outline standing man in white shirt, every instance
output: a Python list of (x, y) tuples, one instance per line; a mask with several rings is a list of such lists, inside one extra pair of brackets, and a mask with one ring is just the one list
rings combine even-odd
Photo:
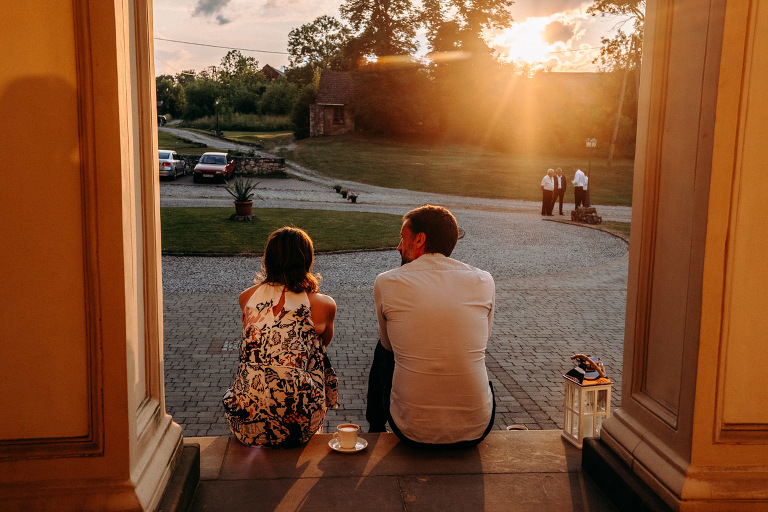
[(449, 258), (458, 240), (458, 226), (452, 214), (443, 207), (428, 205), (409, 211), (404, 217), (398, 249), (403, 266), (378, 275), (374, 285), (374, 298), (378, 320), (380, 340), (376, 348), (370, 376), (366, 417), (370, 425), (369, 432), (383, 432), (388, 421), (394, 433), (405, 442), (426, 445), (455, 446), (474, 445), (483, 440), (493, 426), (495, 414), (495, 401), (485, 364), (485, 352), (492, 325), (495, 299), (495, 284), (490, 273)]
[(574, 189), (575, 207), (584, 206), (585, 204), (584, 189), (585, 183), (586, 185), (585, 174), (578, 168), (575, 173), (573, 181)]
[(555, 187), (554, 178), (554, 169), (548, 169), (547, 173), (543, 178), (541, 183), (542, 197), (542, 210), (541, 215), (546, 216), (552, 216), (553, 204), (553, 196)]

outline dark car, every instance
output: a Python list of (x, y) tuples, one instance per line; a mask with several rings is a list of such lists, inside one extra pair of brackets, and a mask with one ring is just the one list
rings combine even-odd
[(193, 177), (193, 182), (199, 182), (205, 179), (224, 180), (231, 179), (234, 175), (234, 162), (227, 159), (227, 153), (213, 152), (207, 152), (202, 155), (198, 163), (194, 168)]

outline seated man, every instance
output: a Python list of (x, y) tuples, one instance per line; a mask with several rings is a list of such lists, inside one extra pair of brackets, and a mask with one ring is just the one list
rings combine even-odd
[(485, 364), (485, 352), (492, 325), (496, 286), (489, 273), (449, 258), (458, 240), (458, 228), (454, 216), (443, 207), (427, 205), (408, 212), (404, 217), (398, 249), (402, 259), (402, 266), (378, 275), (374, 285), (374, 296), (379, 326), (380, 341), (376, 348), (370, 376), (366, 417), (373, 433), (384, 431), (386, 421), (401, 440), (428, 445), (473, 445), (485, 438), (494, 423), (495, 403)]

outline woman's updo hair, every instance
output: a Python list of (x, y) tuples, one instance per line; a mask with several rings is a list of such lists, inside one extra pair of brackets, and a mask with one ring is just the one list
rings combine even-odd
[(261, 264), (261, 272), (256, 276), (259, 282), (283, 285), (288, 290), (295, 293), (308, 292), (306, 293), (318, 292), (321, 275), (311, 273), (314, 262), (314, 252), (312, 240), (304, 230), (292, 227), (284, 227), (272, 232), (267, 241)]

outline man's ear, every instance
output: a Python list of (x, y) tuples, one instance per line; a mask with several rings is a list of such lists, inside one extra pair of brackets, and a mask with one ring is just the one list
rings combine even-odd
[(414, 241), (414, 245), (417, 247), (422, 247), (424, 246), (426, 241), (426, 237), (425, 233), (421, 232), (415, 236)]

